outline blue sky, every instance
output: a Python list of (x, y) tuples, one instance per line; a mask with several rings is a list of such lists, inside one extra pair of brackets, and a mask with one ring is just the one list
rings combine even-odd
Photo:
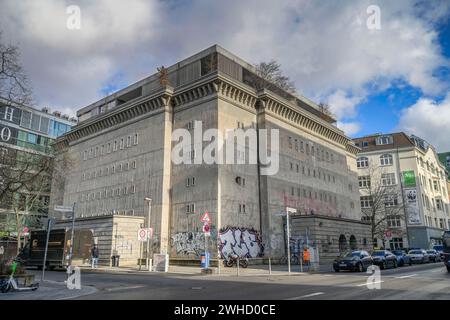
[[(73, 115), (79, 109), (109, 94), (156, 72), (156, 67), (171, 65), (214, 44), (218, 44), (250, 63), (257, 63), (276, 59), (282, 66), (284, 73), (294, 80), (298, 92), (315, 101), (328, 103), (338, 119), (338, 126), (351, 136), (402, 130), (421, 136), (442, 150), (450, 150), (450, 62), (450, 1), (382, 0), (329, 1), (325, 0), (247, 0), (210, 1), (206, 0), (176, 1), (142, 0), (75, 0), (71, 1), (51, 0), (0, 0), (0, 26), (4, 41), (16, 44), (21, 48), (23, 65), (32, 83), (37, 105), (58, 109)], [(77, 5), (80, 10), (81, 29), (73, 30), (67, 29), (67, 21), (72, 16), (66, 12), (69, 5)], [(373, 16), (370, 5), (379, 6), (380, 29), (369, 28), (368, 24)]]

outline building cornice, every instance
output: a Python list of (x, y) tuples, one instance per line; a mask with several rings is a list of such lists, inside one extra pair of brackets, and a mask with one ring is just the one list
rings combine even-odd
[(360, 148), (354, 145), (354, 144), (349, 141), (346, 145), (346, 149), (347, 151), (348, 152), (354, 155), (357, 155), (361, 150)]
[(129, 101), (119, 108), (95, 118), (87, 120), (84, 122), (72, 128), (72, 130), (57, 139), (54, 145), (57, 150), (67, 147), (70, 143), (81, 138), (92, 135), (103, 130), (119, 124), (141, 115), (164, 107), (170, 104), (173, 93), (173, 88), (167, 86), (155, 92), (154, 94), (133, 100)]
[(283, 98), (278, 96), (272, 92), (265, 89), (259, 92), (258, 95), (259, 99), (264, 102), (265, 109), (270, 113), (277, 116), (282, 119), (287, 123), (291, 122), (304, 129), (325, 138), (346, 148), (347, 144), (351, 139), (345, 135), (342, 131), (326, 122), (318, 117), (305, 111), (294, 105), (289, 101)]
[(231, 101), (249, 110), (256, 110), (257, 106), (264, 108), (265, 112), (287, 123), (303, 129), (328, 140), (345, 148), (348, 152), (355, 153), (359, 151), (357, 147), (349, 144), (351, 140), (342, 131), (316, 116), (302, 109), (285, 99), (266, 89), (256, 92), (256, 90), (221, 73), (216, 71), (191, 84), (174, 89), (168, 86), (159, 89), (150, 95), (131, 100), (111, 111), (87, 120), (72, 128), (72, 130), (59, 138), (54, 145), (57, 150), (66, 147), (72, 142), (94, 134), (145, 114), (167, 106), (173, 107), (175, 112), (179, 108), (188, 105), (205, 98), (216, 95), (220, 98)]

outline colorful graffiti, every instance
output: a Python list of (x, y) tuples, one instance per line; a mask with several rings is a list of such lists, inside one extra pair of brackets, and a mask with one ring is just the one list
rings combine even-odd
[(228, 227), (222, 228), (219, 233), (220, 244), (219, 247), (219, 251), (223, 259), (231, 253), (233, 253), (241, 257), (246, 257), (251, 258), (260, 257), (264, 255), (264, 247), (261, 240), (260, 234), (254, 229), (232, 227)]
[(198, 256), (204, 251), (205, 245), (205, 240), (203, 232), (181, 232), (177, 233), (171, 237), (172, 242), (172, 246), (175, 246), (176, 253), (182, 255), (190, 255), (192, 254)]

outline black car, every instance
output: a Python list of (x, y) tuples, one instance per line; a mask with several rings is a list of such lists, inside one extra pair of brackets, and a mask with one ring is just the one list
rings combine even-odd
[(360, 250), (361, 251), (353, 251), (346, 254), (336, 259), (333, 264), (333, 268), (335, 272), (339, 272), (341, 270), (345, 270), (362, 272), (366, 270), (370, 266), (372, 265), (372, 258), (368, 252)]
[(441, 261), (441, 257), (439, 253), (435, 250), (433, 249), (431, 250), (427, 250), (425, 251), (429, 254), (430, 260), (430, 261), (435, 262), (433, 263), (439, 262)]
[(397, 257), (391, 252), (387, 250), (377, 250), (372, 253), (373, 264), (379, 266), (381, 270), (382, 269), (393, 267), (391, 268), (397, 268)]

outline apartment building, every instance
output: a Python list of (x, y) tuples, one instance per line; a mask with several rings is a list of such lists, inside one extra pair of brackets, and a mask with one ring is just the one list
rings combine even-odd
[(357, 163), (359, 179), (360, 199), (362, 210), (369, 208), (373, 205), (373, 200), (367, 192), (369, 185), (378, 183), (383, 186), (389, 186), (396, 190), (391, 198), (386, 197), (385, 207), (397, 206), (402, 207), (395, 216), (388, 216), (386, 229), (392, 232), (392, 239), (386, 241), (382, 236), (374, 239), (374, 244), (380, 247), (385, 245), (392, 249), (402, 247), (417, 247), (428, 248), (441, 242), (443, 231), (449, 229), (450, 222), (449, 209), (449, 200), (446, 167), (440, 162), (434, 147), (419, 137), (413, 135), (409, 136), (402, 132), (387, 134), (378, 134), (354, 139), (355, 145), (362, 149), (358, 154)]

